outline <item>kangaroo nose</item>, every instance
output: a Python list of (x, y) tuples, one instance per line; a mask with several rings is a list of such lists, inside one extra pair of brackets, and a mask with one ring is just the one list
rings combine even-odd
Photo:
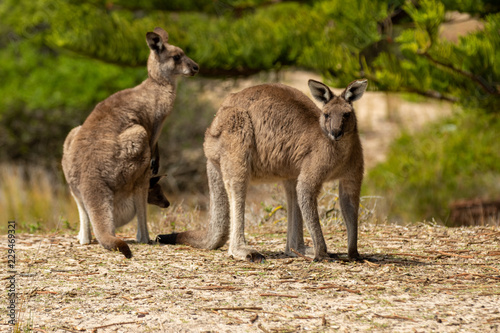
[(196, 64), (195, 63), (192, 67), (193, 71), (198, 72), (199, 70), (199, 66)]
[(335, 130), (331, 131), (331, 134), (333, 138), (337, 141), (343, 136), (343, 131), (341, 130)]

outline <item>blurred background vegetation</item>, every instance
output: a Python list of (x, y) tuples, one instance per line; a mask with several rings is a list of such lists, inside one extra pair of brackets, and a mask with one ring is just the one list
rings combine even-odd
[[(370, 80), (369, 90), (411, 94), (453, 103), (455, 110), (451, 116), (416, 133), (404, 133), (393, 145), (385, 162), (367, 171), (364, 193), (385, 197), (388, 219), (408, 222), (433, 218), (446, 224), (450, 202), (463, 198), (498, 198), (500, 194), (500, 56), (500, 3), (495, 0), (330, 0), (174, 0), (170, 1), (88, 0), (3, 0), (0, 4), (0, 79), (0, 209), (3, 219), (16, 219), (29, 230), (35, 230), (50, 220), (65, 221), (76, 220), (76, 207), (60, 203), (62, 197), (68, 197), (59, 166), (64, 138), (71, 128), (82, 123), (96, 104), (116, 91), (136, 85), (147, 77), (145, 65), (149, 51), (145, 43), (145, 33), (159, 25), (169, 32), (172, 44), (179, 46), (201, 66), (198, 78), (180, 80), (174, 113), (168, 121), (161, 139), (162, 168), (169, 173), (169, 192), (206, 191), (204, 159), (201, 149), (204, 131), (217, 108), (206, 101), (205, 92), (229, 79), (266, 72), (278, 73), (291, 68), (303, 68), (322, 75), (326, 83), (334, 87), (343, 87), (355, 78), (366, 77)], [(441, 27), (454, 19), (450, 14), (458, 12), (477, 20), (479, 28), (452, 41), (441, 36)], [(39, 197), (59, 201), (46, 213), (38, 213)]]

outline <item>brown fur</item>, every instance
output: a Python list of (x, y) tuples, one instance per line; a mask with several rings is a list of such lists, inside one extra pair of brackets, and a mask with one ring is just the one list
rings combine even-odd
[(82, 125), (70, 132), (64, 144), (62, 164), (64, 173), (72, 193), (77, 203), (80, 215), (80, 232), (78, 237), (82, 245), (90, 242), (90, 222), (97, 239), (102, 246), (111, 250), (117, 249), (128, 258), (132, 255), (127, 243), (115, 236), (115, 228), (127, 224), (136, 214), (138, 222), (137, 241), (143, 243), (150, 242), (146, 220), (146, 205), (148, 198), (149, 181), (152, 175), (151, 168), (155, 166), (156, 146), (164, 121), (171, 111), (175, 97), (175, 77), (181, 75), (192, 76), (198, 72), (198, 65), (184, 54), (181, 49), (167, 43), (168, 35), (162, 28), (155, 28), (154, 32), (147, 32), (146, 39), (151, 51), (148, 60), (148, 78), (138, 86), (117, 92), (98, 104)]
[(352, 101), (360, 98), (366, 89), (366, 80), (353, 81), (340, 96), (335, 96), (328, 87), (319, 82), (310, 80), (309, 86), (314, 97), (324, 103), (322, 111), (306, 96), (296, 89), (280, 84), (266, 84), (252, 87), (231, 95), (224, 101), (211, 125), (206, 132), (204, 147), (206, 157), (210, 191), (210, 221), (207, 231), (188, 231), (177, 234), (159, 235), (159, 242), (186, 244), (202, 248), (214, 249), (223, 246), (229, 238), (229, 254), (236, 258), (252, 261), (260, 261), (264, 259), (262, 255), (246, 245), (244, 234), (244, 207), (247, 187), (250, 181), (266, 182), (283, 181), (286, 192), (288, 211), (287, 254), (294, 255), (291, 249), (306, 253), (303, 236), (303, 220), (311, 235), (314, 246), (314, 259), (320, 260), (328, 256), (317, 210), (317, 197), (325, 181), (338, 179), (341, 206), (348, 233), (348, 255), (352, 258), (358, 258), (357, 241), (357, 223), (360, 191), (363, 175), (363, 156)]

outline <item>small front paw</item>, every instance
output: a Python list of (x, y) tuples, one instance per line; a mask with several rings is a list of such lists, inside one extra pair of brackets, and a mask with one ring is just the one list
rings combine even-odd
[(265, 257), (261, 254), (257, 252), (253, 252), (248, 254), (247, 255), (245, 259), (245, 260), (251, 262), (262, 263), (265, 261)]

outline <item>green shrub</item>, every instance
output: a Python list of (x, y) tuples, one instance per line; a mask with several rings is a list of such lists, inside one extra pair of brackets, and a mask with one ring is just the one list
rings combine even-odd
[(393, 144), (385, 162), (372, 169), (367, 175), (364, 187), (364, 193), (383, 195), (386, 199), (387, 211), (390, 220), (401, 221), (413, 221), (434, 219), (446, 223), (449, 213), (449, 204), (457, 199), (483, 197), (498, 197), (500, 193), (500, 142), (498, 134), (500, 130), (500, 117), (478, 111), (458, 112), (449, 118), (428, 126), (418, 133), (412, 135), (405, 133)]

